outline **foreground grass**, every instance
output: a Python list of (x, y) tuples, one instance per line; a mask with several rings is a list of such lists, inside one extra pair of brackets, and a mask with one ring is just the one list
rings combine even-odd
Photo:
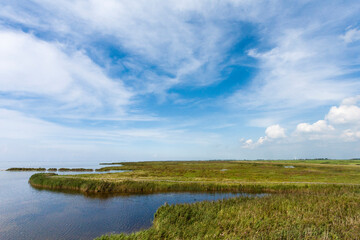
[(360, 239), (360, 194), (358, 189), (333, 190), (332, 187), (326, 186), (323, 192), (306, 193), (302, 191), (290, 194), (278, 194), (260, 198), (236, 198), (213, 202), (201, 202), (192, 204), (166, 205), (159, 208), (155, 215), (153, 226), (149, 229), (128, 235), (122, 234), (100, 237), (101, 240), (110, 239)]
[(329, 160), (302, 160), (298, 161), (210, 161), (182, 162), (156, 162), (122, 163), (122, 166), (103, 167), (102, 171), (113, 170), (132, 170), (127, 172), (99, 174), (83, 174), (75, 176), (61, 176), (54, 174), (34, 174), (29, 181), (33, 186), (42, 188), (74, 190), (86, 193), (100, 192), (113, 193), (144, 193), (194, 191), (222, 191), (257, 193), (271, 193), (271, 195), (261, 198), (236, 198), (213, 202), (201, 202), (193, 204), (183, 204), (172, 206), (164, 205), (156, 212), (153, 226), (149, 229), (128, 235), (122, 234), (101, 237), (98, 239), (360, 239), (360, 168), (358, 159), (350, 162), (337, 160), (333, 162)]

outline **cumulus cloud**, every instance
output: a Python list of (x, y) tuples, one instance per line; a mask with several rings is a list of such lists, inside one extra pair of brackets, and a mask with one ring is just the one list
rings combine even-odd
[(297, 124), (295, 129), (288, 139), (285, 133), (285, 129), (278, 124), (267, 127), (265, 131), (266, 136), (262, 136), (256, 141), (249, 139), (243, 143), (243, 148), (254, 148), (268, 142), (278, 143), (274, 140), (285, 138), (287, 142), (303, 142), (309, 140), (335, 140), (344, 142), (356, 141), (360, 140), (360, 108), (358, 104), (360, 100), (360, 96), (354, 96), (342, 100), (340, 106), (332, 106), (326, 115), (324, 119), (319, 120), (314, 123), (301, 123)]
[(321, 133), (334, 130), (334, 127), (330, 125), (329, 126), (325, 120), (320, 120), (312, 124), (306, 123), (302, 123), (298, 124), (296, 128), (296, 132), (301, 133)]
[(260, 137), (257, 142), (258, 144), (262, 144), (269, 138), (265, 137)]
[(320, 120), (312, 124), (306, 123), (301, 123), (297, 125), (295, 132), (294, 131), (295, 136), (300, 136), (305, 137), (306, 134), (309, 139), (332, 138), (336, 138), (341, 139), (347, 141), (354, 141), (359, 138), (360, 118), (360, 108), (358, 105), (359, 99), (360, 101), (360, 96), (355, 96), (353, 97), (345, 98), (339, 106), (332, 106), (329, 111), (326, 115), (324, 120)]
[(252, 139), (245, 140), (242, 147), (245, 148), (253, 148), (260, 145), (264, 144), (265, 142), (272, 141), (277, 139), (281, 139), (286, 137), (285, 131), (286, 130), (279, 125), (277, 123), (276, 125), (272, 125), (266, 128), (265, 132), (266, 136), (264, 136), (260, 137), (255, 143)]
[(253, 148), (255, 146), (252, 139), (248, 139), (244, 141), (242, 147), (245, 148)]
[(326, 117), (326, 119), (332, 123), (337, 124), (360, 124), (360, 108), (356, 105), (342, 105), (338, 106), (332, 106), (330, 110)]
[(265, 132), (267, 137), (273, 139), (281, 138), (285, 138), (286, 137), (285, 133), (285, 129), (280, 126), (281, 125), (275, 124), (277, 125), (273, 125), (266, 128)]

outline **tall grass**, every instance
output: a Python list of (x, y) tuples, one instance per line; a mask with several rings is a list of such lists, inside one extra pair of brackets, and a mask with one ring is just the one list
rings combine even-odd
[[(324, 191), (324, 189), (330, 189), (318, 184), (294, 184), (290, 183), (286, 184), (277, 184), (265, 183), (261, 184), (253, 183), (225, 183), (203, 182), (182, 182), (160, 181), (143, 181), (129, 180), (113, 181), (98, 179), (91, 179), (69, 176), (61, 176), (51, 173), (39, 173), (31, 176), (28, 182), (35, 187), (62, 190), (76, 190), (80, 192), (93, 193), (145, 193), (168, 192), (235, 192), (258, 193), (288, 193), (301, 191), (303, 192)], [(359, 186), (355, 185), (350, 185), (346, 186), (334, 184), (330, 184), (332, 190), (337, 189), (358, 189)]]
[(360, 239), (360, 194), (358, 189), (354, 192), (349, 189), (334, 189), (329, 186), (324, 186), (325, 192), (318, 191), (313, 193), (296, 192), (289, 194), (277, 194), (261, 198), (236, 198), (212, 202), (200, 202), (192, 204), (164, 205), (157, 210), (153, 224), (150, 229), (128, 235), (123, 234), (99, 237), (98, 240), (117, 239)]

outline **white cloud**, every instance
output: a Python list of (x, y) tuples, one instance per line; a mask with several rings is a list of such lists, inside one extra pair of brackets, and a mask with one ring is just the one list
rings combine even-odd
[(261, 137), (255, 142), (251, 139), (244, 141), (242, 147), (245, 148), (253, 148), (263, 144), (266, 142), (273, 141), (277, 139), (281, 139), (286, 137), (285, 131), (286, 130), (279, 125), (277, 124), (275, 125), (273, 125), (266, 128), (265, 132), (266, 136), (263, 136)]
[[(55, 132), (53, 132), (55, 124), (51, 124), (51, 123), (34, 118), (29, 117), (19, 112), (0, 108), (0, 139), (30, 139), (32, 140), (37, 139), (41, 139), (42, 137), (49, 136)], [(59, 128), (60, 131), (63, 130), (60, 126)]]
[[(247, 51), (248, 56), (257, 61), (257, 74), (246, 87), (242, 87), (228, 99), (231, 107), (239, 109), (261, 109), (264, 113), (262, 118), (268, 118), (276, 115), (279, 122), (289, 118), (299, 117), (308, 111), (334, 104), (349, 96), (359, 94), (360, 84), (358, 73), (359, 69), (359, 48), (352, 46), (347, 46), (339, 36), (341, 29), (345, 29), (350, 20), (358, 17), (359, 5), (358, 1), (347, 4), (336, 4), (327, 7), (328, 14), (323, 13), (325, 6), (321, 4), (307, 3), (310, 11), (302, 12), (296, 11), (290, 7), (284, 13), (285, 1), (281, 1), (283, 8), (277, 8), (278, 14), (268, 19), (266, 23), (260, 22), (259, 26), (263, 27), (260, 34), (267, 44), (253, 47)], [(275, 115), (280, 110), (283, 114)], [(309, 14), (312, 16), (310, 21)]]
[(279, 125), (277, 124), (275, 125), (273, 125), (266, 128), (265, 132), (267, 137), (271, 139), (284, 138), (286, 137), (285, 131), (286, 130)]
[[(67, 0), (63, 1), (36, 0), (37, 8), (52, 14), (41, 16), (48, 20), (50, 26), (54, 25), (53, 29), (57, 30), (59, 25), (64, 25), (61, 29), (67, 29), (67, 34), (71, 34), (72, 39), (82, 42), (87, 41), (84, 36), (95, 39), (104, 36), (111, 38), (114, 46), (127, 54), (118, 64), (132, 70), (132, 81), (137, 81), (136, 85), (142, 93), (152, 92), (162, 94), (174, 85), (187, 85), (204, 86), (219, 81), (221, 77), (219, 73), (222, 69), (224, 60), (228, 57), (226, 52), (240, 35), (241, 31), (233, 32), (222, 24), (223, 18), (236, 19), (238, 15), (232, 9), (231, 3), (218, 3), (203, 1), (199, 2), (187, 1), (124, 1), (110, 0), (105, 2), (96, 0), (74, 1)], [(244, 2), (243, 6), (253, 5)]]
[(296, 132), (301, 133), (321, 133), (330, 131), (334, 130), (334, 127), (330, 125), (329, 126), (325, 120), (320, 120), (312, 124), (305, 123), (301, 123), (297, 125), (296, 130)]
[[(101, 111), (106, 108), (112, 108), (115, 112), (124, 114), (124, 108), (129, 104), (132, 93), (123, 86), (122, 82), (118, 79), (114, 80), (107, 77), (101, 68), (95, 64), (84, 54), (78, 51), (71, 53), (65, 53), (61, 45), (56, 43), (51, 43), (40, 40), (32, 35), (22, 32), (0, 29), (0, 91), (4, 92), (10, 95), (21, 96), (30, 96), (33, 101), (22, 101), (23, 104), (34, 103), (40, 109), (50, 104), (52, 108), (56, 108), (56, 112), (77, 111), (89, 113), (93, 113), (96, 111)], [(12, 101), (16, 101), (15, 97)]]
[(341, 135), (341, 138), (345, 140), (346, 141), (355, 141), (359, 139), (360, 139), (360, 131), (358, 131), (350, 129), (347, 129), (343, 131)]
[(254, 147), (253, 140), (251, 139), (247, 139), (249, 140), (244, 141), (242, 147), (245, 148), (253, 148)]
[[(312, 108), (338, 101), (350, 95), (356, 94), (360, 84), (358, 80), (349, 78), (350, 79), (343, 78), (341, 82), (337, 79), (350, 71), (347, 68), (346, 64), (351, 65), (351, 61), (346, 63), (337, 61), (339, 54), (346, 55), (345, 49), (341, 53), (340, 43), (333, 40), (333, 37), (325, 36), (308, 38), (312, 29), (292, 29), (279, 33), (273, 41), (275, 42), (275, 47), (268, 51), (261, 51), (253, 49), (248, 52), (248, 55), (258, 60), (260, 64), (258, 76), (256, 76), (248, 89), (241, 90), (237, 92), (230, 98), (230, 102), (242, 106), (246, 106), (250, 108), (261, 107), (272, 110), (297, 108), (299, 110), (306, 108)], [(329, 48), (336, 48), (336, 50), (328, 51)]]
[[(102, 139), (116, 141), (134, 139), (159, 139), (167, 142), (174, 137), (180, 142), (195, 142), (206, 145), (218, 137), (212, 134), (204, 135), (161, 128), (144, 129), (113, 124), (113, 129), (104, 129), (100, 126), (92, 126), (96, 131), (66, 128), (41, 120), (55, 112), (74, 120), (101, 120), (137, 119), (126, 115), (127, 106), (131, 105), (131, 100), (141, 98), (142, 94), (153, 93), (164, 95), (164, 99), (170, 99), (168, 90), (175, 86), (206, 86), (221, 81), (230, 67), (234, 69), (245, 62), (255, 69), (249, 71), (252, 79), (247, 79), (248, 73), (230, 80), (241, 88), (231, 99), (233, 103), (250, 108), (255, 111), (249, 113), (245, 107), (237, 111), (257, 117), (249, 122), (254, 126), (268, 127), (265, 135), (253, 141), (249, 139), (244, 143), (250, 146), (291, 141), (283, 128), (272, 124), (285, 122), (283, 118), (289, 118), (288, 126), (294, 123), (294, 115), (303, 116), (305, 110), (332, 105), (348, 96), (359, 94), (360, 82), (357, 75), (359, 50), (356, 44), (343, 44), (358, 41), (358, 28), (350, 29), (339, 39), (340, 31), (358, 16), (360, 3), (354, 1), (347, 4), (337, 3), (289, 3), (285, 1), (210, 1), (171, 1), (73, 0), (56, 1), (50, 0), (31, 0), (22, 2), (6, 0), (0, 3), (0, 81), (1, 100), (0, 105), (28, 113), (7, 113), (9, 117), (2, 127), (2, 136), (14, 137), (39, 136), (35, 139), (47, 139), (49, 135), (73, 138), (80, 136), (91, 139)], [(347, 99), (325, 119), (337, 128), (333, 131), (338, 137), (343, 129), (349, 129), (347, 135), (356, 136), (358, 129), (347, 124), (356, 125), (357, 116), (353, 116), (353, 110), (359, 107), (354, 99)], [(320, 122), (300, 125), (302, 132), (321, 133), (331, 129), (330, 124)], [(109, 59), (107, 47), (120, 51), (120, 59)], [(9, 31), (1, 26), (24, 29), (30, 33)], [(110, 78), (123, 70), (126, 74), (120, 79)], [(142, 106), (130, 109), (142, 113)], [(25, 129), (17, 126), (23, 121)], [(222, 95), (220, 108), (224, 108)], [(141, 119), (153, 119), (144, 115)], [(11, 126), (11, 118), (17, 119)], [(146, 109), (152, 112), (153, 106)], [(346, 125), (338, 128), (339, 123)], [(34, 114), (28, 115), (31, 110)]]
[(42, 144), (46, 144), (47, 149), (56, 146), (61, 146), (74, 148), (82, 146), (92, 146), (95, 144), (111, 144), (115, 146), (135, 146), (140, 143), (148, 146), (148, 142), (158, 145), (165, 144), (165, 145), (192, 144), (198, 146), (206, 146), (214, 144), (218, 141), (219, 136), (211, 133), (203, 132), (188, 131), (177, 126), (148, 127), (120, 129), (106, 126), (94, 128), (91, 126), (76, 127), (66, 126), (37, 118), (17, 111), (0, 108), (0, 143), (7, 142), (14, 140), (24, 143), (25, 142), (30, 146), (34, 145), (36, 147), (42, 146)]
[(258, 144), (262, 144), (269, 138), (265, 136), (266, 137), (260, 137), (257, 142)]
[(344, 99), (341, 103), (341, 105), (356, 105), (358, 101), (359, 103), (360, 99), (360, 95), (352, 97), (349, 97)]
[(355, 105), (340, 105), (339, 107), (333, 106), (330, 110), (326, 117), (326, 119), (332, 123), (337, 124), (360, 124), (360, 107), (359, 107)]
[[(262, 136), (255, 142), (250, 139), (242, 144), (244, 148), (254, 148), (267, 142), (272, 142), (272, 146), (278, 144), (278, 142), (274, 140), (285, 138), (287, 143), (304, 142), (309, 140), (316, 141), (320, 140), (344, 142), (354, 142), (360, 140), (360, 109), (357, 105), (360, 100), (360, 96), (353, 96), (355, 97), (344, 98), (339, 106), (332, 106), (325, 118), (326, 119), (319, 120), (312, 124), (306, 123), (301, 123), (297, 124), (295, 129), (289, 138), (285, 133), (285, 129), (278, 124), (267, 127), (265, 131), (266, 136)], [(331, 122), (334, 126), (330, 124)]]
[(346, 42), (344, 43), (350, 43), (360, 40), (360, 29), (353, 28), (348, 30), (347, 30), (345, 34), (340, 37)]

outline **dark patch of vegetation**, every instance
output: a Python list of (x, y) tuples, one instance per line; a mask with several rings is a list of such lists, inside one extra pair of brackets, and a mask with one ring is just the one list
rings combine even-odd
[(93, 169), (77, 168), (59, 168), (58, 171), (63, 172), (90, 172), (94, 171)]
[(56, 172), (57, 170), (57, 168), (50, 168), (46, 171), (51, 171)]
[(99, 169), (95, 169), (96, 172), (108, 172), (112, 170), (113, 169), (101, 168)]
[(5, 171), (46, 171), (46, 168), (41, 168), (41, 167), (39, 168), (10, 168)]
[[(51, 174), (46, 173), (42, 174), (35, 174), (30, 177), (29, 182), (32, 186), (51, 189), (77, 190), (81, 192), (92, 193), (100, 192), (103, 193), (146, 193), (169, 192), (241, 192), (256, 193), (280, 191), (283, 192), (293, 191), (293, 187), (282, 184), (278, 185), (243, 184), (227, 184), (215, 183), (181, 182), (155, 181), (138, 181), (132, 180), (110, 181), (99, 179), (94, 179), (80, 178), (77, 176), (60, 176), (56, 174)], [(310, 186), (304, 186), (307, 188)]]

